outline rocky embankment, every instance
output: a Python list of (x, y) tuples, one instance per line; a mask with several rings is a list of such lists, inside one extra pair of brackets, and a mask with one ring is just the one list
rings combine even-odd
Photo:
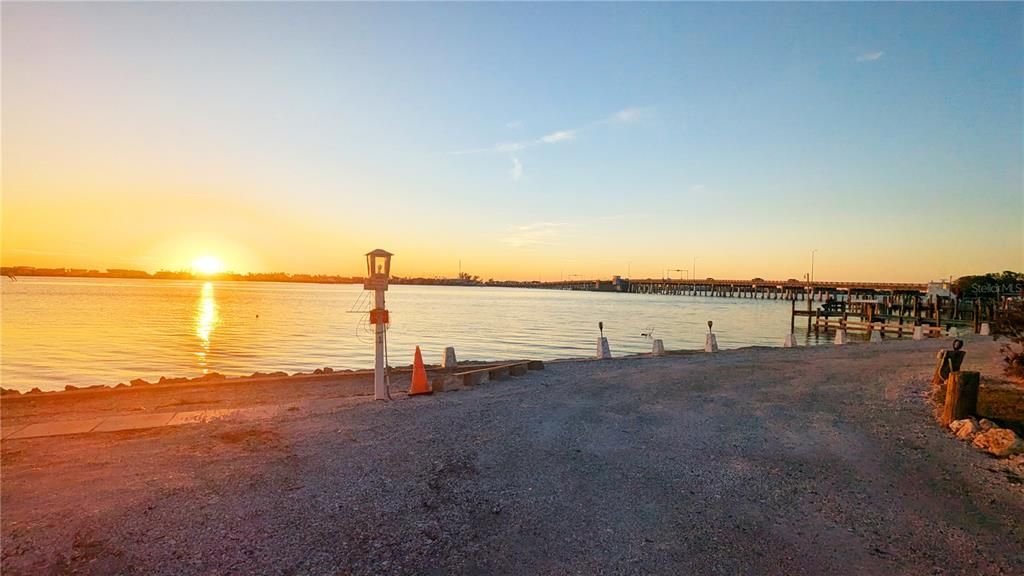
[(79, 386), (68, 384), (61, 390), (44, 391), (37, 387), (23, 393), (17, 389), (0, 387), (0, 396), (38, 395), (89, 390), (108, 390), (166, 385), (197, 384), (209, 384), (221, 382), (237, 382), (251, 380), (278, 380), (288, 378), (312, 377), (325, 375), (364, 374), (370, 372), (366, 370), (338, 370), (328, 367), (318, 368), (311, 372), (297, 372), (291, 375), (284, 371), (268, 372), (255, 372), (247, 376), (231, 377), (215, 372), (192, 378), (184, 377), (167, 377), (161, 376), (157, 382), (150, 382), (141, 378), (132, 379), (127, 383), (119, 383), (113, 386), (105, 385)]
[(1012, 429), (1000, 427), (991, 420), (983, 418), (979, 420), (972, 417), (966, 419), (956, 420), (950, 423), (949, 427), (958, 439), (971, 442), (974, 447), (984, 451), (998, 458), (1013, 458), (1024, 461), (1024, 442)]

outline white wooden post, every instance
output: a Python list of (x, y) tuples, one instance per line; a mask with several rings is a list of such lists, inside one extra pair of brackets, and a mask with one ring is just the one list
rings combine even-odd
[[(384, 348), (385, 326), (384, 321), (378, 321), (375, 325), (375, 360), (374, 383), (374, 394), (375, 400), (387, 400), (387, 392), (385, 378), (385, 369)], [(375, 288), (375, 310), (385, 310), (385, 302), (384, 289), (380, 287)]]

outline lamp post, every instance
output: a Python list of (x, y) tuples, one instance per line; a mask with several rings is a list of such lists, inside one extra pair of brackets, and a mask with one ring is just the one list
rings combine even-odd
[(373, 290), (375, 294), (375, 306), (370, 312), (370, 322), (375, 328), (375, 345), (374, 394), (376, 400), (388, 400), (388, 395), (385, 377), (386, 328), (389, 323), (389, 314), (385, 307), (385, 301), (384, 294), (388, 287), (390, 271), (390, 261), (393, 254), (381, 249), (376, 249), (366, 254), (367, 264), (367, 277), (364, 283), (364, 290)]
[(809, 279), (812, 284), (814, 281), (814, 268), (815, 254), (817, 251), (817, 249), (812, 249), (811, 254), (811, 266), (810, 277)]

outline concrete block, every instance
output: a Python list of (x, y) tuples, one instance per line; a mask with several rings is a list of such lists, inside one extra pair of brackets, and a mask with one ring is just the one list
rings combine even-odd
[(144, 429), (164, 426), (168, 424), (176, 413), (168, 412), (163, 413), (143, 414), (109, 417), (92, 430), (95, 432), (108, 432), (128, 430)]
[(719, 348), (716, 335), (713, 333), (709, 333), (706, 337), (705, 352), (713, 353), (714, 352), (718, 352)]
[(444, 353), (441, 364), (442, 368), (449, 369), (453, 369), (457, 366), (457, 362), (456, 355), (454, 347), (447, 347), (444, 349)]
[(91, 431), (101, 423), (102, 419), (97, 418), (87, 420), (54, 422), (31, 424), (8, 436), (6, 439), (10, 440), (22, 438), (41, 437), (86, 433)]
[(883, 340), (883, 336), (880, 324), (873, 324), (870, 336), (869, 341), (873, 343), (881, 343)]
[(665, 352), (664, 346), (663, 344), (663, 340), (659, 339), (655, 339), (653, 342), (652, 353), (653, 356), (664, 356)]
[(434, 392), (443, 392), (454, 384), (454, 377), (448, 374), (440, 374), (431, 379), (431, 390)]
[(794, 333), (786, 334), (785, 340), (783, 346), (785, 348), (790, 348), (797, 347), (797, 343)]
[(843, 345), (848, 343), (849, 341), (846, 330), (844, 329), (840, 329), (836, 331), (834, 344), (839, 345)]
[(597, 343), (597, 359), (607, 359), (611, 358), (610, 348), (608, 341), (606, 337), (599, 337)]
[(989, 322), (984, 322), (980, 324), (979, 335), (983, 336), (987, 336), (991, 335), (991, 328)]
[(925, 338), (923, 326), (918, 325), (914, 327), (913, 336), (913, 340), (922, 340)]
[(229, 417), (237, 414), (239, 409), (215, 409), (211, 410), (206, 410), (183, 412), (176, 413), (166, 425), (171, 426), (189, 424), (198, 424), (211, 422)]
[(510, 367), (509, 369), (512, 376), (520, 376), (526, 374), (528, 371), (528, 366), (525, 364), (518, 364)]

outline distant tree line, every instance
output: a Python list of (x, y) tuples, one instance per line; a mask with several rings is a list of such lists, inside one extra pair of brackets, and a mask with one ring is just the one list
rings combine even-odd
[(1003, 297), (1024, 296), (1024, 273), (1008, 271), (998, 273), (991, 273), (980, 275), (963, 276), (954, 281), (951, 288), (953, 293), (958, 297), (963, 299), (980, 298), (991, 298), (998, 299)]
[[(124, 269), (108, 269), (104, 270), (71, 268), (42, 268), (27, 266), (0, 267), (2, 275), (15, 278), (33, 276), (54, 277), (141, 279), (204, 280), (233, 281), (278, 282), (337, 284), (362, 284), (365, 277), (315, 274), (291, 274), (282, 272), (260, 273), (247, 273), (225, 272), (213, 274), (200, 274), (185, 270), (174, 271), (161, 269), (153, 274), (142, 270)], [(390, 281), (394, 284), (427, 285), (483, 285), (494, 282), (493, 278), (484, 283), (479, 276), (462, 273), (459, 278), (415, 277), (392, 277)]]

